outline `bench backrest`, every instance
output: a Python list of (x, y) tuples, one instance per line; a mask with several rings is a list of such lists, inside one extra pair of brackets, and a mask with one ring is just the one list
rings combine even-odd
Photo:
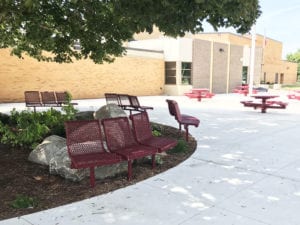
[(135, 145), (137, 145), (137, 142), (136, 142), (132, 133), (128, 118), (126, 117), (118, 117), (114, 118), (110, 118), (104, 119), (101, 121), (103, 126), (106, 139), (106, 141), (108, 149), (112, 151)]
[(129, 97), (131, 105), (132, 106), (138, 108), (140, 107), (140, 104), (137, 96), (134, 96), (130, 95)]
[(177, 102), (176, 101), (167, 99), (166, 102), (167, 100), (169, 112), (172, 116), (174, 116), (176, 120), (180, 122), (181, 120), (181, 115), (179, 107)]
[(106, 104), (115, 104), (119, 106), (120, 106), (120, 102), (119, 99), (118, 94), (114, 93), (105, 93)]
[(84, 121), (66, 121), (65, 124), (67, 143), (68, 152), (70, 156), (83, 155), (91, 153), (105, 152), (102, 140), (101, 129), (100, 125), (99, 120), (86, 120)]
[(58, 104), (60, 104), (60, 105), (68, 103), (68, 96), (67, 92), (55, 92), (56, 99)]
[(41, 92), (41, 95), (42, 103), (46, 105), (48, 104), (52, 105), (53, 103), (53, 105), (57, 104), (57, 103), (54, 91), (43, 91), (45, 92)]
[(120, 102), (120, 106), (124, 108), (127, 107), (131, 107), (131, 104), (129, 95), (125, 94), (118, 94), (119, 102)]
[(41, 100), (39, 91), (26, 91), (24, 92), (25, 100), (26, 105), (41, 105)]
[(152, 137), (152, 131), (151, 126), (148, 115), (146, 111), (143, 111), (143, 112), (131, 115), (130, 114), (130, 118), (132, 121), (132, 125), (135, 136), (138, 142), (142, 143), (144, 141)]

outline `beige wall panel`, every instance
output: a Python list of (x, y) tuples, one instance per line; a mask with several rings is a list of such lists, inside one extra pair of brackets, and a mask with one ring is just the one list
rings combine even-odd
[(0, 102), (13, 102), (24, 101), (24, 91), (28, 90), (51, 91), (61, 91), (66, 90), (70, 92), (74, 99), (99, 98), (104, 96), (104, 92), (112, 92), (125, 93), (137, 95), (158, 95), (163, 93), (164, 79), (164, 63), (163, 59), (157, 59), (128, 56), (116, 59), (114, 63), (109, 64), (107, 63), (99, 65), (87, 60), (77, 61), (70, 64), (63, 64), (40, 62), (27, 57), (23, 60), (10, 56), (8, 49), (1, 49), (0, 54)]
[(233, 89), (237, 86), (241, 85), (242, 79), (242, 69), (243, 65), (242, 61), (243, 53), (243, 47), (241, 46), (235, 45), (231, 45), (230, 48), (230, 60), (229, 79), (229, 83), (228, 92), (232, 92)]
[(193, 59), (192, 65), (193, 63), (192, 71), (193, 88), (209, 88), (210, 86), (210, 68), (211, 48), (211, 42), (195, 39), (193, 42)]
[(226, 93), (227, 89), (227, 78), (228, 58), (228, 46), (227, 44), (217, 43), (215, 41), (213, 51), (213, 67), (212, 88), (212, 92), (215, 93)]

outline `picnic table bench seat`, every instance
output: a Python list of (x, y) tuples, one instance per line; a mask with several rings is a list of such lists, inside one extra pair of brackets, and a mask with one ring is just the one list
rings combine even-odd
[(241, 101), (242, 104), (246, 107), (253, 107), (255, 109), (264, 107), (268, 108), (272, 108), (285, 109), (288, 104), (289, 103), (287, 103), (280, 101), (267, 101), (265, 105), (264, 106), (261, 102), (257, 102), (249, 100), (250, 101)]

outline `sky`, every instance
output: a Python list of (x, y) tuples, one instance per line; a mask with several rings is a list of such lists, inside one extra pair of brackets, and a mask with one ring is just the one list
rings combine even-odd
[[(264, 35), (269, 38), (282, 42), (283, 46), (283, 51), (282, 58), (285, 59), (287, 54), (291, 53), (295, 53), (300, 47), (300, 0), (258, 0), (261, 7), (262, 14), (257, 20), (255, 27), (256, 33), (259, 34)], [(221, 29), (218, 31), (222, 32), (226, 31), (231, 32), (235, 31), (232, 29)], [(213, 30), (207, 26), (203, 32), (212, 32)]]

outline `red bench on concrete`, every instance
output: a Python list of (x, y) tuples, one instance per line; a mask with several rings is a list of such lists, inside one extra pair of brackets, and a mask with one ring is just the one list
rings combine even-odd
[(188, 143), (189, 128), (190, 125), (197, 127), (199, 126), (200, 122), (201, 121), (197, 118), (193, 116), (184, 114), (181, 114), (178, 104), (175, 100), (173, 100), (167, 99), (168, 107), (170, 115), (175, 117), (175, 119), (179, 124), (179, 130), (181, 130), (181, 126), (183, 125), (185, 130), (185, 138)]

